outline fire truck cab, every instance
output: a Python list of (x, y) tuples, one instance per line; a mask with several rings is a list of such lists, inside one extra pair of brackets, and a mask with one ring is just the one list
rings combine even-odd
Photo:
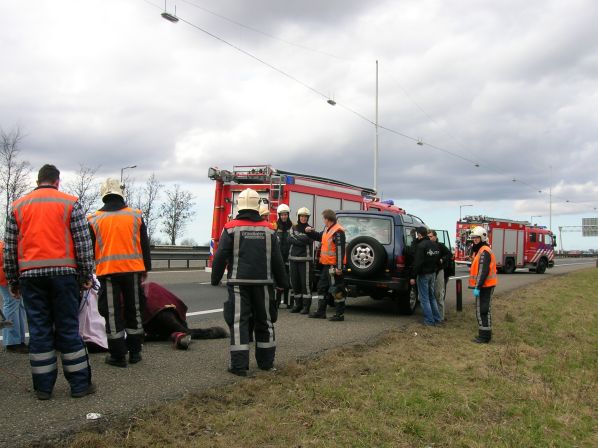
[(494, 218), (483, 216), (468, 216), (457, 222), (456, 247), (455, 257), (457, 263), (470, 264), (471, 247), (472, 243), (470, 236), (471, 230), (477, 226), (484, 227), (488, 232), (488, 242), (496, 258), (497, 266), (501, 272), (509, 274), (514, 272), (516, 268), (527, 268), (531, 271), (540, 274), (545, 273), (546, 269), (554, 267), (554, 249), (556, 243), (554, 234), (548, 229), (542, 226), (532, 226), (528, 221), (517, 221), (499, 218)]

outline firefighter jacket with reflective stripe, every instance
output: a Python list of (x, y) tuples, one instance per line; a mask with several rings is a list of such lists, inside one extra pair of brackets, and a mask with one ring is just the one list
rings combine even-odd
[(338, 269), (343, 269), (346, 263), (345, 244), (345, 233), (343, 227), (338, 223), (336, 223), (325, 230), (320, 234), (318, 234), (318, 239), (321, 241), (320, 256), (319, 260), (320, 264), (334, 266)]
[(213, 260), (211, 280), (212, 284), (218, 284), (224, 273), (228, 268), (227, 279), (228, 284), (251, 285), (266, 285), (275, 283), (279, 287), (288, 288), (288, 279), (275, 232), (267, 222), (261, 220), (258, 213), (250, 210), (242, 210), (236, 218), (225, 225)]
[(32, 269), (50, 267), (68, 267), (77, 268), (74, 245), (70, 227), (71, 216), (77, 197), (61, 192), (54, 188), (38, 188), (30, 193), (15, 201), (12, 206), (12, 210), (18, 230), (18, 255), (19, 273)]
[(140, 210), (126, 207), (115, 211), (97, 211), (88, 218), (95, 237), (96, 275), (101, 276), (120, 273), (144, 272), (145, 267), (141, 243), (141, 236), (142, 214)]
[(4, 270), (4, 242), (0, 240), (0, 286), (8, 286), (8, 284)]
[(274, 229), (275, 229), (281, 254), (285, 263), (289, 260), (289, 253), (291, 245), (290, 236), (290, 231), (293, 225), (289, 219), (285, 222), (279, 219), (275, 224)]
[(482, 245), (476, 254), (470, 268), (469, 288), (485, 288), (497, 286), (497, 272), (495, 256), (488, 245)]
[(308, 225), (299, 223), (291, 228), (289, 240), (291, 244), (289, 256), (289, 260), (294, 261), (299, 261), (304, 262), (309, 261), (313, 261), (313, 247), (314, 243), (312, 239), (307, 236), (305, 232), (305, 228)]

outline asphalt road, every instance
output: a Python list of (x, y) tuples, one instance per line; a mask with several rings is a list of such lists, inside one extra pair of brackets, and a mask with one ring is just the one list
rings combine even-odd
[[(99, 424), (123, 415), (132, 415), (136, 409), (180, 397), (189, 392), (195, 392), (241, 380), (226, 373), (228, 361), (228, 339), (207, 341), (194, 341), (187, 352), (173, 350), (169, 343), (153, 342), (144, 345), (144, 361), (126, 369), (114, 368), (103, 363), (104, 354), (90, 354), (94, 381), (98, 386), (97, 394), (77, 400), (70, 398), (68, 385), (60, 371), (52, 400), (42, 402), (35, 399), (32, 393), (28, 356), (0, 352), (0, 390), (2, 394), (3, 415), (0, 421), (0, 447), (16, 447), (48, 437), (54, 438), (64, 433)], [(349, 299), (345, 323), (332, 323), (282, 311), (276, 325), (278, 345), (277, 364), (282, 365), (293, 360), (310, 356), (330, 348), (353, 343), (365, 342), (388, 330), (422, 320), (419, 308), (414, 316), (398, 316), (392, 312), (392, 304), (387, 301), (377, 301), (367, 298)], [(225, 326), (220, 310), (226, 295), (226, 288), (209, 286), (209, 274), (202, 271), (162, 271), (150, 273), (150, 279), (164, 285), (186, 302), (189, 308), (189, 326)], [(508, 275), (500, 275), (497, 294), (574, 270), (595, 266), (595, 259), (566, 259), (557, 261), (557, 266), (543, 275), (521, 271)], [(455, 294), (454, 279), (450, 279), (447, 291), (447, 308), (451, 314), (455, 312)], [(464, 268), (458, 268), (457, 277), (463, 277), (465, 288), (467, 272)], [(87, 420), (87, 413), (101, 413), (100, 420)], [(465, 303), (471, 302), (471, 296), (465, 289), (463, 298)]]

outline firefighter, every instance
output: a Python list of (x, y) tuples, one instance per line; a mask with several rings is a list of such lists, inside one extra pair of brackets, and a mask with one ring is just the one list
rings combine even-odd
[(275, 356), (276, 344), (274, 326), (277, 316), (276, 302), (271, 293), (274, 282), (280, 288), (288, 288), (288, 280), (275, 232), (259, 215), (259, 196), (257, 192), (248, 188), (241, 192), (237, 199), (238, 215), (224, 226), (219, 245), (213, 260), (211, 279), (211, 284), (217, 287), (227, 267), (227, 280), (228, 298), (224, 305), (223, 315), (230, 329), (230, 363), (229, 372), (239, 376), (247, 376), (249, 367), (250, 321), (253, 317), (256, 345), (255, 356), (258, 367), (262, 370), (272, 370)]
[(344, 316), (346, 292), (344, 284), (343, 271), (345, 267), (345, 234), (344, 230), (337, 221), (335, 211), (327, 209), (322, 212), (322, 216), (324, 220), (325, 228), (323, 232), (317, 232), (312, 228), (308, 226), (305, 230), (307, 235), (314, 240), (321, 241), (320, 256), (319, 262), (322, 265), (317, 286), (317, 295), (312, 298), (317, 299), (318, 307), (316, 312), (308, 314), (310, 318), (319, 318), (326, 319), (326, 309), (328, 297), (333, 297), (335, 308), (335, 314), (328, 320), (333, 321), (344, 321)]
[(71, 396), (75, 398), (83, 397), (96, 391), (95, 385), (91, 383), (91, 370), (86, 349), (80, 336), (78, 319), (80, 288), (88, 289), (92, 286), (93, 264), (93, 248), (84, 214), (77, 198), (59, 191), (60, 171), (53, 165), (45, 165), (38, 171), (37, 188), (14, 202), (8, 217), (5, 234), (4, 266), (11, 294), (15, 297), (23, 297), (30, 335), (29, 354), (34, 389), (38, 400), (50, 400), (57, 377), (57, 349), (61, 354), (64, 375), (70, 384)]
[(289, 253), (290, 273), (290, 282), (293, 293), (294, 305), (290, 313), (309, 314), (311, 303), (311, 283), (313, 264), (313, 240), (306, 235), (305, 229), (309, 226), (308, 221), (310, 217), (310, 211), (305, 207), (300, 207), (297, 212), (297, 223), (291, 228), (290, 237), (290, 249)]
[[(279, 246), (283, 259), (288, 279), (289, 273), (289, 267), (290, 235), (290, 231), (293, 225), (290, 219), (290, 209), (288, 205), (284, 204), (280, 204), (277, 208), (277, 214), (278, 218), (274, 227), (276, 231), (276, 235), (278, 240)], [(289, 291), (288, 287), (283, 290), (277, 287), (276, 294), (276, 303), (278, 308), (282, 302), (287, 309), (293, 304), (289, 302)], [(284, 295), (284, 301), (282, 300)]]
[(491, 300), (494, 289), (497, 284), (497, 276), (496, 259), (487, 242), (487, 230), (480, 226), (477, 226), (471, 231), (473, 260), (470, 269), (469, 288), (472, 289), (476, 304), (476, 315), (478, 323), (478, 336), (472, 340), (477, 343), (490, 343), (492, 335)]
[(129, 355), (128, 362), (132, 364), (141, 361), (141, 354), (144, 332), (141, 319), (145, 298), (141, 285), (151, 268), (150, 247), (145, 224), (140, 210), (131, 208), (126, 205), (120, 184), (117, 179), (107, 178), (101, 187), (101, 195), (104, 206), (88, 217), (92, 235), (95, 245), (96, 272), (101, 285), (101, 292), (98, 305), (100, 313), (105, 319), (109, 353), (105, 360), (107, 364), (119, 367), (127, 367), (127, 351)]
[(270, 212), (269, 207), (267, 204), (261, 203), (259, 209), (259, 214), (262, 219), (267, 222), (269, 222), (269, 218)]

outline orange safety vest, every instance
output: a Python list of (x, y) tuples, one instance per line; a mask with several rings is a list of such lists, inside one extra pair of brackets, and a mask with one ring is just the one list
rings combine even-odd
[(141, 245), (140, 229), (142, 222), (142, 215), (140, 210), (128, 207), (115, 211), (97, 211), (87, 218), (95, 235), (95, 252), (96, 272), (97, 276), (103, 276), (118, 273), (141, 272), (145, 271), (145, 267)]
[(4, 242), (0, 240), (0, 286), (8, 286), (8, 284), (5, 273), (4, 268), (4, 258), (3, 260), (4, 254), (3, 256), (4, 248)]
[[(322, 265), (337, 265), (337, 253), (336, 255), (337, 248), (334, 242), (333, 235), (339, 230), (345, 230), (338, 222), (332, 226), (324, 231), (322, 235), (321, 243), (320, 256), (319, 260)], [(343, 264), (346, 264), (346, 252), (343, 262)]]
[(478, 278), (478, 273), (479, 263), (481, 256), (482, 252), (487, 251), (491, 257), (489, 273), (482, 287), (492, 287), (497, 285), (497, 272), (496, 261), (495, 256), (488, 246), (482, 246), (476, 255), (471, 265), (470, 271), (469, 284), (469, 288), (475, 288), (477, 284)]
[(61, 192), (54, 188), (39, 188), (13, 202), (12, 209), (18, 229), (18, 263), (20, 272), (32, 269), (52, 267), (68, 267), (77, 268), (74, 249), (74, 245), (70, 228), (70, 221), (74, 203), (77, 201), (77, 197)]

